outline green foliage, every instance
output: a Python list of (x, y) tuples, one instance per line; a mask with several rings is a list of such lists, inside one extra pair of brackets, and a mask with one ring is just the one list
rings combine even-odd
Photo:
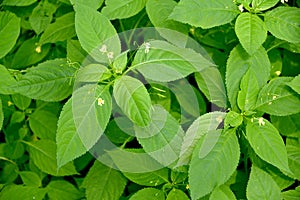
[(300, 70), (299, 66), (300, 40), (300, 1), (258, 0), (162, 0), (0, 0), (0, 200), (31, 199), (59, 199), (74, 200), (78, 199), (139, 200), (189, 200), (278, 199), (295, 200), (300, 198)]

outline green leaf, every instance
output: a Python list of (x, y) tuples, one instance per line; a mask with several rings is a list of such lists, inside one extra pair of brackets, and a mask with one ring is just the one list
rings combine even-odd
[(129, 200), (165, 200), (165, 197), (163, 191), (153, 188), (146, 188), (142, 189), (137, 192), (132, 196), (131, 196)]
[(208, 67), (195, 75), (195, 77), (197, 84), (199, 88), (204, 94), (209, 101), (218, 106), (223, 108), (227, 107), (227, 99), (225, 87), (224, 82), (218, 69), (214, 67)]
[(18, 94), (14, 94), (10, 97), (12, 97), (13, 102), (20, 110), (24, 110), (29, 107), (31, 103), (31, 99), (22, 95)]
[(35, 32), (38, 35), (44, 31), (48, 26), (51, 22), (53, 18), (53, 14), (54, 14), (57, 8), (57, 6), (47, 1), (42, 1), (33, 9), (32, 13), (29, 18), (29, 21), (32, 28)]
[(151, 122), (148, 126), (144, 127), (140, 127), (136, 126), (135, 131), (138, 141), (142, 146), (146, 153), (165, 166), (168, 166), (178, 159), (180, 151), (180, 147), (183, 139), (184, 133), (180, 125), (177, 120), (170, 115), (162, 106), (156, 105), (152, 109)]
[(119, 55), (117, 56), (113, 62), (113, 66), (112, 67), (115, 73), (116, 72), (118, 74), (122, 74), (123, 70), (127, 67), (127, 55), (128, 51), (124, 51), (126, 52), (123, 52)]
[[(189, 31), (189, 26), (173, 20), (167, 18), (169, 17), (169, 16), (172, 12), (175, 6), (177, 5), (175, 1), (171, 0), (158, 1), (156, 0), (148, 0), (146, 6), (146, 10), (149, 18), (151, 22), (156, 28), (159, 27), (161, 28), (156, 29), (160, 34), (163, 37), (174, 44), (184, 47), (187, 41), (187, 39), (186, 35)], [(173, 30), (175, 31), (170, 31)], [(182, 33), (184, 34), (179, 34)]]
[(233, 1), (229, 0), (216, 0), (212, 1), (200, 0), (181, 0), (175, 8), (169, 18), (176, 20), (183, 23), (187, 23), (193, 26), (200, 27), (206, 29), (225, 24), (230, 22), (236, 17), (239, 12), (236, 6)]
[(12, 124), (17, 123), (21, 123), (24, 119), (25, 121), (25, 113), (20, 111), (14, 111), (11, 117), (10, 123)]
[(300, 117), (300, 113), (297, 114), (284, 116), (275, 116), (271, 115), (271, 121), (272, 123), (277, 129), (280, 133), (282, 135), (289, 137), (296, 137), (300, 136), (300, 120), (299, 122)]
[(287, 147), (286, 145), (288, 156), (289, 166), (294, 175), (294, 177), (298, 180), (300, 180), (300, 144), (299, 139), (289, 139), (289, 137), (286, 141)]
[(209, 200), (236, 200), (236, 198), (234, 194), (231, 190), (229, 186), (225, 185), (221, 185), (221, 186), (214, 189), (211, 194), (209, 198)]
[(125, 188), (126, 184), (126, 180), (122, 174), (120, 172), (105, 165), (96, 160), (93, 165), (90, 169), (88, 173), (83, 182), (82, 187), (86, 188), (86, 195), (87, 199), (100, 199), (119, 200), (119, 199)]
[(31, 171), (21, 171), (20, 173), (19, 171), (20, 178), (21, 176), (22, 181), (26, 186), (41, 187), (42, 185), (42, 181), (41, 179), (35, 172)]
[(262, 88), (258, 96), (258, 98), (256, 104), (256, 109), (263, 112), (273, 115), (280, 116), (284, 116), (298, 113), (300, 110), (299, 104), (300, 104), (300, 97), (285, 84), (289, 82), (293, 79), (289, 77), (279, 77), (273, 79), (266, 85)]
[[(154, 40), (143, 44), (136, 54), (133, 62), (131, 68), (136, 68), (148, 79), (160, 82), (168, 82), (183, 78), (194, 72), (198, 72), (210, 66), (216, 66), (200, 54), (191, 49), (178, 47), (174, 46), (167, 42), (158, 40)], [(149, 48), (149, 52), (147, 52), (147, 48)]]
[(6, 67), (0, 64), (0, 93), (3, 94), (13, 94), (15, 93), (13, 89), (11, 88), (17, 83), (16, 81), (10, 73)]
[(299, 94), (300, 94), (300, 75), (299, 75), (297, 76), (293, 79), (293, 80), (288, 83), (286, 84), (293, 89), (293, 90)]
[(73, 4), (71, 5), (75, 5), (75, 9), (80, 6), (86, 6), (90, 8), (94, 8), (92, 9), (96, 10), (101, 7), (102, 3), (103, 5), (104, 0), (88, 0), (90, 1), (82, 0), (71, 0), (69, 1)]
[(2, 105), (2, 101), (0, 97), (0, 130), (1, 130), (3, 125), (4, 115)]
[(32, 4), (38, 1), (36, 0), (4, 0), (2, 4), (4, 5), (11, 6), (27, 6)]
[(15, 90), (19, 93), (23, 95), (33, 99), (37, 99), (45, 101), (59, 101), (64, 99), (68, 97), (71, 93), (73, 88), (72, 84), (72, 80), (76, 69), (68, 65), (65, 59), (58, 59), (54, 60), (49, 60), (34, 67), (28, 69), (26, 74), (20, 77)]
[(274, 6), (280, 1), (278, 0), (253, 0), (252, 3), (252, 8), (256, 11), (261, 11), (266, 10), (273, 7)]
[(254, 151), (260, 158), (273, 165), (277, 167), (284, 172), (289, 172), (287, 152), (283, 141), (278, 131), (269, 121), (262, 118), (257, 119), (253, 119), (252, 122), (248, 121), (246, 128), (247, 139)]
[(281, 193), (283, 199), (286, 200), (298, 200), (300, 197), (300, 187), (298, 186), (295, 190), (291, 190), (285, 191)]
[(21, 20), (15, 14), (5, 11), (7, 12), (0, 12), (0, 47), (1, 45), (0, 52), (0, 58), (4, 57), (6, 54), (10, 52), (16, 43), (18, 37), (20, 32), (20, 22)]
[(263, 199), (281, 200), (280, 189), (270, 175), (257, 167), (256, 166), (252, 166), (249, 180), (247, 188), (247, 199), (252, 200)]
[(71, 39), (67, 41), (67, 58), (72, 62), (77, 62), (82, 63), (85, 59), (87, 57), (87, 53), (82, 48), (78, 40), (73, 40)]
[(197, 118), (188, 129), (186, 132), (181, 148), (179, 159), (177, 165), (177, 166), (186, 165), (188, 164), (191, 158), (193, 152), (200, 139), (211, 130), (216, 130), (225, 117), (226, 113), (220, 112), (210, 112), (212, 113), (207, 113)]
[(48, 26), (42, 35), (39, 42), (41, 44), (51, 43), (55, 43), (59, 41), (63, 41), (71, 38), (76, 35), (74, 23), (74, 12), (70, 12), (56, 19), (56, 21)]
[(175, 188), (171, 190), (168, 194), (166, 200), (189, 200), (189, 198), (182, 190), (176, 189)]
[(58, 119), (57, 119), (56, 115), (50, 112), (45, 110), (41, 110), (37, 109), (30, 115), (29, 120), (29, 125), (34, 135), (42, 139), (50, 139), (54, 141), (55, 139), (56, 131), (57, 127), (57, 123)]
[(267, 54), (264, 48), (260, 47), (252, 56), (248, 55), (244, 49), (239, 45), (234, 48), (231, 52), (227, 62), (226, 77), (226, 83), (228, 94), (229, 101), (233, 110), (237, 110), (237, 100), (238, 92), (240, 88), (240, 83), (245, 73), (250, 69), (254, 72), (256, 77), (259, 88), (266, 84), (270, 74), (270, 62)]
[(197, 199), (202, 197), (210, 193), (217, 187), (225, 183), (230, 177), (236, 169), (239, 160), (240, 154), (238, 139), (235, 134), (235, 129), (230, 129), (224, 133), (222, 133), (218, 140), (209, 153), (205, 157), (201, 158), (199, 156), (199, 152), (205, 140), (205, 137), (202, 137), (193, 153), (190, 165), (189, 172), (189, 180), (190, 188), (192, 199)]
[(65, 176), (77, 174), (77, 173), (73, 164), (74, 163), (69, 163), (65, 165), (65, 166), (58, 169), (57, 165), (56, 152), (56, 143), (50, 140), (40, 140), (38, 141), (29, 143), (25, 143), (28, 144), (30, 148), (30, 159), (32, 159), (35, 165), (42, 171), (51, 175), (56, 176)]
[(243, 116), (239, 113), (233, 112), (235, 111), (229, 111), (226, 115), (224, 122), (225, 128), (236, 127), (240, 126), (242, 124), (243, 120)]
[(121, 19), (128, 18), (135, 15), (141, 11), (145, 6), (147, 2), (147, 0), (106, 0), (105, 2), (106, 6), (103, 8), (101, 12), (109, 19), (111, 20), (116, 19)]
[(37, 45), (38, 41), (38, 38), (32, 38), (28, 40), (27, 40), (23, 43), (22, 44), (15, 54), (13, 58), (12, 63), (11, 65), (13, 69), (22, 69), (28, 66), (30, 66), (42, 60), (48, 53), (51, 47), (49, 44), (48, 44), (41, 46)]
[(109, 69), (103, 65), (99, 64), (91, 64), (83, 66), (79, 69), (79, 70), (76, 75), (76, 82), (81, 83), (79, 82), (86, 83), (96, 83), (107, 79), (111, 77), (112, 74), (111, 73)]
[(70, 98), (64, 106), (60, 114), (60, 116), (57, 125), (58, 126), (57, 131), (56, 137), (57, 151), (57, 155), (58, 167), (60, 167), (80, 156), (84, 154), (87, 150), (84, 146), (78, 134), (77, 129), (75, 125), (74, 118), (72, 110), (72, 98)]
[(238, 17), (235, 24), (235, 31), (240, 42), (244, 49), (251, 55), (257, 51), (266, 39), (267, 37), (267, 31), (266, 27), (264, 23), (257, 15), (249, 13), (243, 13), (238, 16)]
[(280, 39), (285, 40), (291, 43), (299, 43), (300, 41), (300, 8), (292, 7), (278, 7), (266, 13), (265, 18), (265, 23), (267, 27), (268, 31), (270, 31), (272, 35)]
[(250, 111), (254, 109), (256, 105), (257, 98), (259, 91), (259, 87), (255, 72), (250, 68), (246, 73), (241, 80), (240, 87), (240, 91), (238, 92), (237, 103), (239, 107), (242, 111)]
[(149, 95), (143, 83), (136, 79), (129, 76), (122, 76), (121, 78), (117, 79), (114, 85), (113, 95), (118, 105), (127, 117), (133, 121), (136, 124), (140, 126), (145, 126), (149, 124), (151, 119), (150, 116), (151, 100)]
[(47, 191), (47, 193), (50, 199), (61, 199), (63, 196), (63, 199), (68, 200), (74, 200), (83, 198), (83, 195), (74, 185), (67, 181), (63, 180), (53, 180), (55, 181), (51, 181), (46, 187)]
[(128, 142), (134, 139), (134, 136), (132, 135), (134, 132), (134, 126), (132, 122), (126, 117), (124, 116), (120, 116), (122, 117), (114, 117), (109, 123), (106, 130), (105, 129), (105, 134), (111, 142), (115, 143), (116, 144), (123, 144), (124, 142)]
[[(83, 49), (90, 55), (95, 59), (100, 62), (108, 62), (109, 60), (107, 54), (108, 52), (112, 52), (112, 55), (116, 56), (121, 52), (120, 41), (117, 35), (117, 33), (114, 27), (108, 19), (102, 14), (91, 8), (81, 6), (76, 8), (75, 21), (75, 26), (77, 35), (80, 43)], [(101, 52), (99, 51), (102, 47), (106, 47), (106, 51)]]
[(135, 173), (123, 172), (124, 176), (131, 181), (140, 185), (147, 186), (157, 186), (168, 182), (169, 172), (170, 171), (166, 168), (162, 168), (162, 169), (155, 171), (144, 173)]
[(35, 187), (29, 186), (16, 185), (12, 184), (13, 185), (9, 185), (5, 186), (3, 190), (1, 190), (0, 197), (1, 200), (14, 200), (19, 199), (28, 200), (32, 200), (34, 196), (34, 199), (37, 200), (43, 200), (46, 193), (46, 190), (42, 188)]

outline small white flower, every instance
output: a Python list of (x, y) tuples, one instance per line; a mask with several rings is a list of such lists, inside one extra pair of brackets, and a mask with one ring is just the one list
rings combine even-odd
[(36, 47), (35, 50), (37, 53), (41, 53), (41, 46), (40, 45)]
[(104, 45), (102, 45), (101, 49), (100, 47), (100, 52), (105, 53), (107, 52), (107, 47), (104, 43)]
[(264, 126), (265, 124), (263, 116), (262, 118), (261, 116), (258, 120), (258, 122), (260, 126)]
[(105, 103), (103, 99), (102, 98), (98, 98), (97, 101), (98, 101), (98, 105), (101, 106)]
[(150, 48), (150, 44), (151, 43), (147, 42), (145, 44), (145, 54), (149, 53)]
[(280, 0), (282, 1), (280, 2), (284, 4), (286, 2), (287, 4), (288, 0)]
[(108, 52), (107, 55), (108, 59), (113, 59), (114, 53), (112, 52)]
[(241, 12), (245, 11), (244, 10), (243, 4), (240, 4), (238, 7)]

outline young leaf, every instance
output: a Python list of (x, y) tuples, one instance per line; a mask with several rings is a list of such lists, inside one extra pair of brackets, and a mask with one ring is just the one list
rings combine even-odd
[[(236, 17), (239, 12), (234, 2), (230, 0), (216, 0), (212, 1), (200, 0), (181, 0), (178, 4), (174, 9), (172, 13), (169, 18), (183, 23), (187, 23), (193, 26), (200, 27), (206, 29), (225, 24), (230, 22)], [(189, 15), (185, 14), (189, 12)]]
[(250, 177), (249, 180), (247, 188), (247, 199), (251, 200), (264, 199), (280, 200), (281, 199), (280, 190), (276, 183), (269, 174), (265, 172), (261, 169), (253, 165), (251, 169)]
[(74, 12), (70, 12), (56, 19), (56, 21), (48, 26), (45, 31), (42, 35), (39, 42), (41, 43), (39, 44), (51, 43), (55, 43), (59, 41), (63, 41), (68, 39), (71, 38), (76, 35), (74, 23)]
[(84, 195), (72, 184), (70, 182), (63, 180), (53, 180), (55, 181), (51, 181), (46, 187), (47, 191), (47, 193), (50, 199), (60, 199), (63, 197), (64, 199), (68, 199), (72, 200), (79, 199), (83, 198)]
[(73, 117), (78, 134), (84, 147), (88, 150), (97, 142), (102, 135), (109, 121), (112, 109), (112, 101), (109, 89), (109, 86), (105, 85), (89, 84), (77, 89), (73, 94), (72, 99), (73, 102), (72, 107)]
[(78, 82), (78, 84), (83, 83), (96, 83), (107, 79), (111, 77), (112, 74), (111, 73), (109, 69), (103, 65), (99, 64), (91, 64), (83, 66), (82, 66), (77, 73), (76, 78), (76, 82)]
[(233, 111), (229, 111), (226, 115), (224, 122), (224, 124), (225, 128), (236, 127), (240, 126), (242, 124), (243, 120), (243, 116), (239, 113), (237, 113)]
[(35, 172), (31, 171), (21, 171), (20, 173), (19, 171), (20, 178), (21, 176), (22, 181), (26, 186), (41, 187), (42, 185), (42, 181), (40, 177)]
[(69, 163), (63, 167), (58, 169), (57, 165), (56, 152), (56, 143), (50, 140), (40, 140), (35, 142), (29, 143), (25, 143), (29, 145), (30, 149), (30, 159), (32, 159), (35, 165), (42, 171), (51, 175), (56, 176), (66, 176), (70, 175), (77, 174), (77, 173), (73, 164), (74, 163)]
[(202, 92), (203, 92), (207, 99), (214, 104), (220, 107), (225, 108), (227, 107), (227, 99), (225, 87), (223, 80), (220, 73), (218, 69), (214, 67), (209, 67), (194, 75), (198, 86), (201, 91)]
[[(183, 78), (194, 72), (198, 72), (210, 66), (216, 66), (200, 54), (191, 49), (176, 47), (167, 42), (158, 40), (147, 42), (147, 43), (140, 48), (136, 54), (133, 62), (131, 68), (137, 68), (145, 77), (145, 78), (159, 82), (168, 82)], [(148, 47), (148, 51), (146, 51)]]
[(147, 0), (106, 0), (105, 2), (106, 6), (103, 8), (101, 12), (109, 19), (111, 20), (116, 19), (121, 19), (128, 18), (135, 15), (139, 12), (145, 7)]
[(64, 106), (60, 115), (57, 126), (58, 126), (57, 131), (56, 137), (57, 151), (57, 158), (58, 164), (57, 162), (58, 167), (60, 167), (80, 156), (84, 154), (87, 150), (82, 143), (82, 142), (77, 132), (77, 129), (75, 125), (74, 118), (72, 110), (72, 98), (70, 98)]
[(0, 97), (0, 131), (2, 128), (4, 117), (4, 115), (2, 105), (2, 101)]
[(135, 173), (123, 172), (124, 176), (130, 180), (131, 181), (140, 185), (147, 186), (155, 186), (153, 187), (160, 185), (164, 183), (168, 183), (169, 171), (167, 168), (163, 168), (156, 171), (144, 173)]
[(189, 198), (182, 190), (178, 189), (175, 189), (175, 188), (171, 190), (168, 194), (166, 200), (189, 200)]
[(226, 77), (226, 84), (228, 93), (228, 97), (232, 107), (235, 111), (237, 108), (237, 98), (241, 80), (245, 73), (251, 68), (254, 73), (255, 77), (256, 77), (259, 88), (266, 84), (270, 74), (270, 62), (267, 54), (264, 48), (260, 47), (252, 56), (248, 55), (242, 47), (239, 45), (234, 48), (231, 52), (227, 62)]
[(165, 200), (165, 197), (163, 191), (153, 188), (146, 188), (142, 189), (137, 192), (132, 196), (131, 196), (129, 200)]
[(293, 79), (293, 80), (288, 83), (286, 84), (293, 89), (293, 90), (299, 94), (300, 94), (300, 75), (299, 75), (297, 76)]
[(15, 89), (19, 93), (33, 99), (37, 99), (47, 101), (59, 101), (64, 99), (68, 97), (71, 93), (73, 88), (72, 84), (72, 80), (75, 73), (75, 69), (67, 64), (65, 59), (58, 59), (54, 60), (49, 60), (45, 62), (38, 65), (38, 66), (28, 69), (26, 74), (20, 77)]
[[(159, 27), (157, 30), (160, 34), (163, 37), (174, 44), (184, 47), (186, 43), (187, 39), (187, 37), (183, 37), (183, 35), (188, 33), (189, 29), (188, 25), (169, 19), (168, 18), (169, 16), (172, 12), (175, 6), (177, 5), (175, 1), (171, 0), (158, 1), (156, 0), (148, 0), (146, 6), (146, 10), (149, 18), (151, 22), (155, 27)], [(181, 33), (177, 33), (178, 30)], [(176, 30), (174, 31), (169, 31), (171, 30)], [(163, 29), (158, 29), (161, 28)]]
[(299, 43), (300, 41), (300, 8), (292, 7), (282, 7), (282, 6), (274, 9), (266, 13), (265, 18), (265, 23), (267, 27), (268, 31), (269, 31), (276, 37), (280, 39), (285, 40), (291, 43)]
[(236, 198), (234, 194), (231, 190), (229, 186), (225, 185), (222, 185), (218, 187), (213, 190), (209, 198), (209, 200), (236, 200)]
[(256, 11), (263, 11), (268, 9), (276, 5), (279, 1), (280, 0), (253, 0), (252, 3), (252, 8)]
[(189, 163), (190, 159), (195, 148), (201, 138), (210, 131), (212, 130), (216, 130), (225, 117), (226, 113), (220, 112), (211, 112), (198, 117), (188, 129), (186, 132), (181, 148), (179, 159), (177, 165), (177, 166), (186, 165)]
[(238, 16), (238, 17), (235, 24), (235, 31), (240, 42), (244, 49), (251, 55), (256, 51), (257, 51), (266, 39), (267, 37), (267, 31), (266, 27), (264, 23), (257, 15), (249, 13), (243, 13)]
[(165, 166), (168, 166), (178, 159), (180, 151), (180, 147), (183, 139), (184, 133), (179, 123), (161, 106), (155, 105), (152, 110), (151, 122), (148, 126), (144, 127), (140, 127), (136, 126), (135, 129), (136, 136), (139, 142), (142, 146), (146, 153), (147, 153), (157, 161)]
[(3, 94), (12, 94), (16, 93), (14, 91), (13, 86), (15, 86), (17, 82), (10, 73), (6, 67), (0, 64), (0, 93)]
[(284, 172), (289, 172), (288, 160), (287, 153), (284, 143), (278, 131), (269, 121), (262, 118), (254, 119), (253, 122), (248, 121), (246, 128), (247, 139), (256, 154), (261, 158), (267, 162), (277, 167)]
[(113, 94), (117, 104), (128, 118), (132, 120), (133, 122), (139, 126), (147, 126), (150, 122), (151, 118), (150, 117), (151, 99), (143, 83), (136, 79), (129, 76), (123, 76), (115, 81), (114, 87)]
[(48, 26), (51, 22), (53, 17), (51, 16), (55, 13), (57, 6), (47, 1), (42, 1), (33, 9), (32, 13), (29, 18), (29, 21), (32, 28), (35, 32), (38, 35), (44, 31)]
[(1, 200), (7, 200), (26, 199), (30, 200), (34, 198), (32, 197), (35, 197), (35, 200), (43, 200), (46, 193), (46, 190), (43, 188), (41, 188), (29, 186), (16, 185), (12, 184), (6, 186), (1, 190), (0, 197)]
[(192, 199), (198, 199), (210, 193), (217, 187), (223, 184), (228, 180), (235, 170), (238, 164), (240, 153), (238, 140), (235, 134), (235, 129), (230, 129), (223, 133), (222, 133), (218, 140), (209, 153), (205, 157), (201, 158), (199, 156), (199, 152), (202, 147), (205, 137), (202, 137), (193, 153), (190, 165), (189, 172), (189, 181)]
[[(75, 26), (77, 35), (80, 43), (83, 49), (95, 59), (100, 62), (108, 62), (107, 54), (109, 51), (113, 55), (117, 55), (121, 52), (120, 42), (115, 29), (109, 20), (102, 14), (91, 8), (83, 6), (79, 6), (74, 10), (76, 10), (75, 19)], [(106, 49), (101, 52), (100, 51), (103, 46)]]
[(119, 199), (125, 188), (126, 184), (126, 180), (122, 174), (120, 172), (105, 165), (96, 160), (93, 165), (90, 169), (88, 173), (83, 182), (82, 187), (86, 188), (86, 195), (87, 199), (100, 199), (119, 200)]
[(0, 52), (0, 58), (4, 57), (13, 47), (15, 45), (20, 32), (20, 18), (18, 18), (15, 14), (5, 11), (7, 12), (0, 12), (0, 47), (1, 45)]
[(251, 68), (250, 68), (243, 77), (241, 81), (240, 87), (240, 91), (238, 92), (237, 103), (239, 107), (242, 111), (250, 111), (254, 109), (256, 104), (257, 98), (259, 91), (259, 87), (257, 79), (255, 74)]
[(31, 103), (31, 99), (22, 95), (19, 94), (15, 94), (11, 96), (14, 104), (21, 110), (24, 110), (29, 107)]
[(288, 77), (280, 77), (272, 79), (267, 85), (266, 85), (262, 88), (258, 96), (258, 98), (256, 104), (256, 109), (260, 111), (265, 112), (272, 115), (280, 116), (284, 116), (294, 114), (300, 112), (300, 99), (297, 93), (296, 93), (289, 88), (286, 84), (292, 80), (292, 78)]
[(11, 6), (27, 6), (32, 4), (38, 1), (36, 0), (4, 0), (2, 4), (4, 5)]
[(40, 61), (46, 57), (51, 47), (50, 43), (45, 45), (39, 46), (37, 45), (39, 38), (31, 38), (31, 39), (24, 41), (17, 51), (14, 55), (11, 66), (14, 69), (23, 69), (36, 63)]
[(56, 130), (57, 128), (57, 123), (58, 119), (57, 119), (56, 115), (48, 111), (43, 110), (39, 110), (37, 109), (30, 115), (29, 120), (29, 125), (32, 131), (35, 135), (36, 136), (42, 139), (50, 139), (54, 141), (55, 141)]

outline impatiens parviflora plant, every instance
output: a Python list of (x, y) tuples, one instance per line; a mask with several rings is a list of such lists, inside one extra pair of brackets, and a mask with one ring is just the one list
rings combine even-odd
[[(260, 0), (90, 0), (0, 0), (0, 200), (31, 199), (81, 199), (136, 200), (155, 199), (159, 200), (238, 199), (284, 199), (300, 199), (300, 54), (300, 1)], [(104, 137), (124, 151), (149, 155), (146, 160), (135, 160), (143, 170), (137, 167), (135, 172), (116, 166), (122, 158), (110, 154), (112, 163), (103, 163), (95, 159), (100, 155), (96, 150)], [(119, 33), (146, 27), (156, 27), (161, 39), (138, 41), (133, 33), (121, 39)], [(190, 45), (180, 35), (194, 39), (203, 49)], [(135, 48), (124, 52), (124, 46), (136, 41)], [(167, 148), (171, 150), (170, 158), (163, 153), (152, 153)], [(150, 171), (153, 163), (161, 167)], [(191, 93), (195, 94), (195, 98), (190, 98)]]

